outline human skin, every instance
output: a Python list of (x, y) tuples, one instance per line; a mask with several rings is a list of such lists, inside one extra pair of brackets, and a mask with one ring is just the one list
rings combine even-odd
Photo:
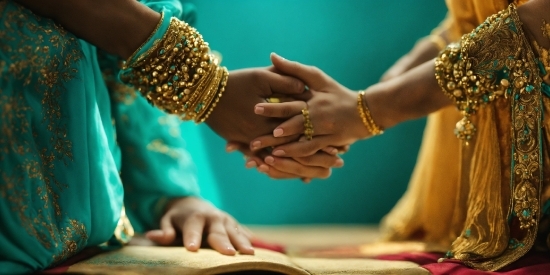
[[(123, 59), (127, 59), (151, 34), (161, 18), (160, 14), (133, 0), (74, 0), (70, 1), (56, 0), (35, 1), (31, 0), (19, 0), (18, 2), (39, 15), (52, 19), (75, 35), (102, 49)], [(304, 85), (302, 81), (275, 73), (272, 67), (231, 71), (224, 95), (206, 123), (223, 138), (247, 143), (257, 135), (270, 133), (279, 122), (271, 118), (258, 116), (253, 113), (253, 106), (258, 103), (265, 102), (264, 98), (272, 96), (276, 93), (283, 93), (296, 95), (304, 92)], [(203, 231), (209, 245), (223, 254), (233, 255), (238, 251), (244, 254), (254, 254), (248, 235), (234, 232), (239, 227), (237, 222), (226, 213), (219, 210), (202, 200), (193, 198), (177, 198), (168, 207), (160, 225), (162, 231), (154, 231), (147, 234), (152, 240), (162, 244), (173, 243), (177, 236), (176, 232), (180, 232), (184, 237), (184, 246), (193, 252), (199, 247)], [(312, 169), (302, 163), (292, 162), (293, 167), (304, 167), (299, 171), (309, 176)], [(322, 156), (322, 163), (334, 162), (338, 156)], [(313, 157), (313, 163), (318, 164), (317, 157)], [(324, 170), (331, 169), (325, 166)], [(313, 171), (318, 174), (318, 169)]]
[[(265, 103), (256, 104), (255, 113), (269, 117), (287, 118), (287, 121), (278, 126), (271, 135), (260, 136), (252, 141), (249, 146), (260, 143), (260, 148), (273, 147), (272, 154), (279, 157), (302, 157), (310, 155), (327, 146), (339, 146), (353, 143), (358, 140), (367, 138), (372, 135), (364, 126), (357, 110), (357, 94), (341, 85), (317, 68), (286, 60), (276, 55), (272, 55), (272, 62), (276, 69), (287, 75), (293, 76), (302, 80), (311, 88), (313, 95), (307, 102), (311, 120), (315, 130), (315, 137), (309, 141), (288, 142), (288, 137), (304, 132), (302, 110), (307, 104), (299, 101), (275, 104)], [(452, 104), (450, 100), (441, 90), (435, 78), (434, 60), (430, 60), (407, 70), (402, 69), (403, 73), (398, 76), (388, 77), (386, 81), (378, 83), (366, 89), (364, 100), (365, 107), (369, 109), (375, 122), (385, 130), (405, 121), (422, 117)], [(546, 11), (550, 10), (550, 0), (532, 0), (518, 8), (518, 13), (528, 36), (536, 41), (543, 47), (548, 48), (550, 43), (543, 35), (539, 26), (544, 19), (547, 23), (550, 18)]]

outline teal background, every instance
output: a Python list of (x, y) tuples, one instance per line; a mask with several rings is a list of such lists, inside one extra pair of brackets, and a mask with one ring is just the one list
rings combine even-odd
[[(250, 67), (269, 66), (269, 52), (275, 52), (287, 58), (318, 67), (347, 87), (358, 90), (377, 82), (385, 70), (410, 49), (419, 38), (428, 34), (445, 16), (445, 1), (423, 0), (377, 1), (357, 0), (256, 0), (206, 1), (196, 0), (198, 19), (196, 26), (213, 48), (222, 53), (224, 65), (231, 69)], [(419, 120), (405, 123), (387, 131), (384, 135), (360, 142), (352, 146), (351, 151), (344, 155), (345, 167), (333, 170), (331, 178), (324, 180), (314, 180), (309, 186), (297, 180), (272, 180), (255, 170), (245, 170), (243, 158), (239, 153), (228, 154), (224, 152), (225, 142), (204, 125), (195, 128), (190, 123), (183, 126), (188, 133), (189, 148), (197, 163), (203, 195), (230, 213), (242, 223), (253, 224), (359, 223), (376, 223), (387, 213), (404, 192), (416, 159), (425, 120)]]

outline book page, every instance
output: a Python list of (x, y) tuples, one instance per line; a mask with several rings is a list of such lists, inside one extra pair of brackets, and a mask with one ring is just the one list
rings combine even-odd
[(127, 275), (150, 274), (174, 274), (197, 275), (216, 274), (240, 271), (250, 271), (257, 270), (279, 272), (284, 274), (311, 275), (294, 265), (286, 255), (262, 249), (255, 249), (255, 256), (247, 255), (225, 256), (211, 249), (201, 249), (197, 252), (190, 252), (182, 247), (135, 246), (127, 246), (121, 249), (101, 254), (71, 266), (68, 271), (69, 273), (94, 274), (110, 274), (114, 273)]
[(430, 275), (430, 272), (423, 268), (419, 267), (416, 263), (401, 261), (391, 261), (371, 259), (333, 259), (311, 258), (292, 258), (293, 262), (311, 274), (320, 275), (324, 275), (347, 274), (351, 275), (355, 274), (390, 275), (400, 274), (401, 275)]

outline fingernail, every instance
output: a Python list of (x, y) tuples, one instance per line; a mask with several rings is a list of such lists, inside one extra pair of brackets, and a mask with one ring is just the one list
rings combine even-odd
[(256, 106), (254, 110), (255, 112), (255, 114), (263, 114), (264, 112), (264, 107), (260, 106)]
[(306, 92), (310, 90), (310, 89), (306, 84), (304, 87), (304, 91), (306, 91)]
[(237, 149), (236, 146), (232, 145), (228, 145), (227, 147), (226, 145), (226, 151), (228, 152), (232, 152), (236, 150)]
[(342, 159), (338, 159), (337, 161), (336, 159), (335, 166), (336, 167), (342, 167), (344, 165), (344, 161)]
[(273, 132), (274, 137), (278, 137), (283, 135), (283, 129), (279, 128), (276, 128)]
[(226, 248), (228, 252), (235, 253), (236, 253), (235, 247), (234, 249), (232, 246), (229, 246)]
[(276, 150), (272, 152), (273, 155), (278, 156), (284, 156), (286, 154), (284, 150), (279, 150), (281, 149), (277, 150)]
[(302, 142), (307, 140), (308, 139), (304, 136), (302, 136), (299, 138), (299, 142)]
[(248, 168), (252, 168), (257, 166), (257, 164), (254, 160), (250, 160), (246, 162), (245, 167)]
[(275, 160), (274, 159), (272, 156), (268, 156), (265, 158), (265, 162), (268, 164), (273, 164)]
[(330, 154), (335, 155), (338, 153), (338, 149), (334, 148), (333, 147), (330, 151)]
[(265, 173), (267, 173), (269, 171), (269, 167), (266, 165), (261, 165), (258, 167), (258, 171)]
[(190, 244), (189, 242), (189, 247), (192, 248), (196, 247), (196, 243), (195, 242), (191, 242)]
[(260, 148), (262, 143), (260, 142), (262, 141), (254, 141), (252, 144), (252, 149), (258, 149)]

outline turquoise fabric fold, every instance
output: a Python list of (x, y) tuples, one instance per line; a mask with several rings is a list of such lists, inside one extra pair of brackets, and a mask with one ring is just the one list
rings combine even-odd
[[(36, 15), (12, 1), (0, 1), (0, 122), (0, 235), (0, 274), (19, 274), (37, 271), (56, 265), (87, 247), (102, 244), (110, 239), (118, 222), (123, 204), (127, 205), (127, 212), (138, 231), (156, 228), (167, 201), (171, 198), (185, 196), (199, 196), (195, 167), (185, 147), (177, 119), (166, 115), (148, 104), (136, 93), (128, 90), (114, 78), (108, 76), (118, 74), (118, 59), (100, 53), (93, 45), (79, 39), (50, 20)], [(193, 7), (177, 1), (141, 1), (157, 11), (163, 10), (181, 18), (194, 19)]]

